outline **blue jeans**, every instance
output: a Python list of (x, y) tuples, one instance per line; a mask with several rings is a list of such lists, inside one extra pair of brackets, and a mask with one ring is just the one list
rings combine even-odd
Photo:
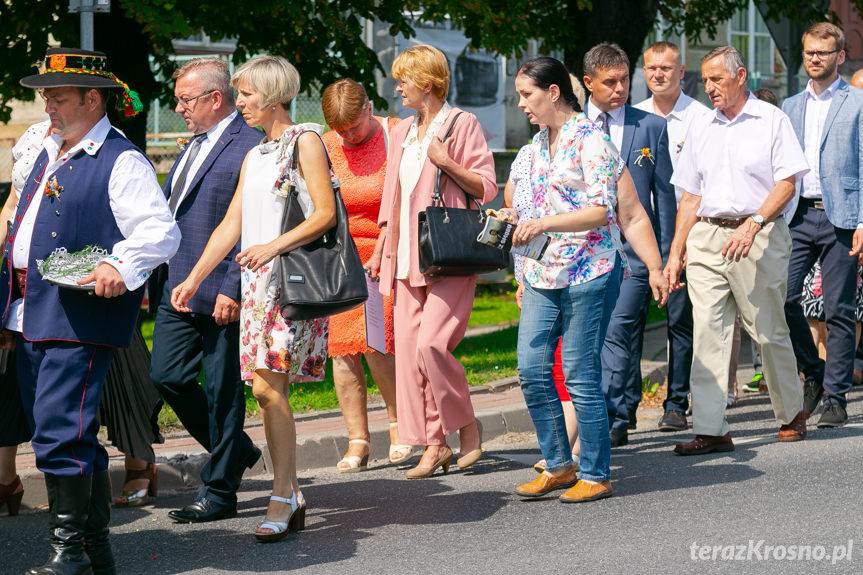
[(620, 290), (621, 272), (619, 261), (614, 270), (583, 284), (557, 289), (539, 289), (526, 285), (523, 297), (517, 348), (519, 377), (527, 406), (535, 427), (547, 470), (552, 471), (572, 465), (572, 458), (561, 403), (553, 383), (552, 368), (558, 338), (562, 338), (562, 365), (566, 386), (575, 407), (581, 444), (580, 459), (580, 478), (594, 481), (604, 481), (610, 478), (610, 439), (605, 399), (601, 386), (601, 352), (611, 314)]

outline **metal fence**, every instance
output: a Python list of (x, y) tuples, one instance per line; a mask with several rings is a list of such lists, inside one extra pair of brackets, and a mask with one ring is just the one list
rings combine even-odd
[[(173, 106), (155, 102), (151, 105), (147, 120), (147, 153), (154, 164), (158, 173), (167, 173), (180, 153), (176, 143), (176, 139), (180, 137), (187, 137), (191, 135), (180, 115), (174, 112)], [(314, 91), (310, 93), (301, 93), (294, 101), (292, 105), (292, 116), (295, 122), (313, 122), (324, 124), (323, 116), (320, 105), (320, 92)], [(0, 148), (0, 170), (3, 169), (3, 154)]]

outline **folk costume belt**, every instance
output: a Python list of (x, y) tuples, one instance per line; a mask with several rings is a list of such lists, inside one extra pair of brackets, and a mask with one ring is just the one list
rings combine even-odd
[(25, 294), (26, 284), (27, 268), (14, 268), (15, 282), (14, 286), (18, 287), (17, 288), (17, 293), (15, 295), (23, 298)]

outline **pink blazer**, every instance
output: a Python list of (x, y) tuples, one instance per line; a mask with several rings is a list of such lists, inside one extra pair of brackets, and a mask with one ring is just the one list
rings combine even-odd
[[(413, 121), (413, 116), (400, 122), (391, 129), (386, 173), (378, 224), (387, 226), (380, 272), (380, 291), (385, 295), (389, 295), (392, 289), (395, 272), (399, 231), (401, 193), (399, 170), (403, 152), (403, 145)], [(457, 120), (449, 139), (449, 152), (451, 157), (462, 166), (481, 176), (484, 190), (481, 204), (490, 201), (497, 195), (493, 157), (487, 146), (480, 124), (473, 114), (464, 111)], [(427, 158), (422, 168), (418, 182), (410, 197), (410, 266), (408, 280), (411, 286), (422, 286), (438, 281), (439, 278), (427, 277), (419, 271), (417, 243), (417, 215), (432, 203), (437, 167)], [(468, 196), (445, 173), (441, 179), (441, 194), (446, 206), (463, 208), (468, 207)], [(436, 136), (442, 138), (459, 109), (454, 106)]]

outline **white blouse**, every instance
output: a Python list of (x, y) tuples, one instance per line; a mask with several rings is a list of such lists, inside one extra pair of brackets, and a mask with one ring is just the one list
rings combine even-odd
[(429, 126), (423, 139), (418, 141), (417, 134), (417, 120), (416, 115), (403, 144), (403, 153), (399, 168), (399, 180), (401, 191), (399, 231), (395, 277), (397, 279), (407, 279), (409, 274), (410, 256), (410, 199), (418, 181), (424, 164), (427, 158), (427, 151), (432, 139), (438, 132), (450, 111), (452, 106), (445, 102)]

